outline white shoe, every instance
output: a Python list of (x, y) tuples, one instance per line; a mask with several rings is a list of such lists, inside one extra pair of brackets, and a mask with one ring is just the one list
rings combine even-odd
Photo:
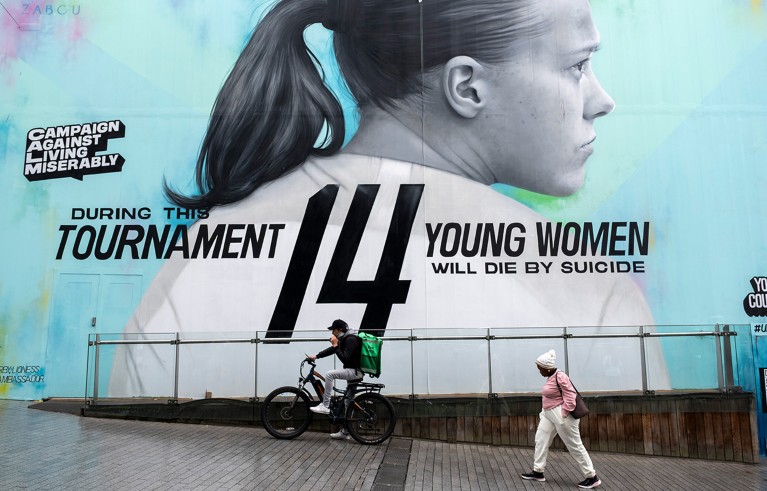
[(311, 407), (310, 410), (315, 413), (322, 414), (329, 414), (330, 412), (329, 408), (322, 403), (321, 403), (316, 406)]
[(343, 430), (339, 430), (341, 431), (335, 433), (331, 433), (330, 436), (331, 439), (344, 440), (350, 439), (350, 435)]

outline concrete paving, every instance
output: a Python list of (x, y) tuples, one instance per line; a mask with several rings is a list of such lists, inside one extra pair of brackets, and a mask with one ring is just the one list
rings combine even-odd
[[(191, 490), (426, 490), (576, 490), (575, 483), (581, 480), (574, 462), (565, 451), (552, 451), (545, 483), (522, 481), (518, 474), (530, 470), (533, 449), (469, 444), (455, 444), (415, 439), (395, 438), (380, 446), (364, 446), (352, 441), (330, 440), (326, 434), (307, 433), (292, 441), (275, 440), (260, 428), (169, 423), (108, 419), (85, 418), (70, 414), (29, 409), (30, 402), (0, 400), (0, 490), (30, 489)], [(592, 458), (606, 490), (767, 490), (767, 460), (756, 465), (710, 461), (591, 452)]]

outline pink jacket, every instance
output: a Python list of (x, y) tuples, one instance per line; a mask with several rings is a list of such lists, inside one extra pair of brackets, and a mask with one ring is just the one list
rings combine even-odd
[[(551, 409), (561, 405), (563, 410), (563, 416), (567, 416), (575, 407), (576, 391), (567, 374), (558, 370), (548, 378), (542, 388), (542, 399), (543, 409)], [(557, 384), (558, 380), (559, 386)]]

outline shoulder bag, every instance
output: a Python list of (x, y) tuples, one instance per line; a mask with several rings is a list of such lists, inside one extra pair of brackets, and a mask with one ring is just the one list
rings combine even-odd
[[(571, 381), (571, 383), (576, 392), (575, 407), (570, 413), (575, 419), (579, 419), (589, 414), (589, 410), (583, 399), (577, 389)], [(558, 376), (555, 374), (557, 385), (562, 395), (562, 390), (558, 380)]]

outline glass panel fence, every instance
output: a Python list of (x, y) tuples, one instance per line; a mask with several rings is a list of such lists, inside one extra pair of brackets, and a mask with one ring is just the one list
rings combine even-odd
[[(568, 328), (567, 331), (570, 336), (567, 340), (567, 367), (562, 363), (559, 367), (566, 370), (579, 391), (630, 391), (643, 391), (643, 371), (641, 338), (638, 327), (606, 327), (584, 327)], [(656, 371), (664, 371), (661, 360), (655, 362), (652, 369)]]
[(664, 361), (667, 373), (648, 371), (648, 390), (693, 390), (718, 389), (720, 385), (719, 372), (721, 365), (717, 360), (719, 340), (714, 326), (686, 326), (680, 325), (668, 326), (658, 325), (651, 332), (651, 337), (646, 338), (646, 356), (649, 361), (658, 360)]
[(489, 368), (487, 331), (478, 329), (469, 330), (459, 329), (421, 329), (412, 331), (418, 340), (413, 344), (415, 381), (414, 388), (416, 394), (426, 394), (489, 393)]
[(198, 399), (208, 396), (218, 398), (252, 398), (255, 393), (255, 374), (256, 350), (252, 332), (228, 333), (224, 338), (220, 333), (180, 333), (179, 340), (178, 398), (187, 398)]
[(150, 334), (104, 334), (92, 335), (93, 342), (89, 347), (89, 369), (89, 373), (93, 378), (89, 380), (87, 396), (95, 399), (104, 397), (117, 398), (146, 397), (167, 398), (174, 398), (174, 386), (176, 347), (174, 343), (176, 333), (152, 333)]
[[(296, 386), (299, 378), (299, 368), (306, 355), (315, 355), (329, 346), (329, 331), (293, 331), (288, 343), (288, 338), (266, 338), (266, 332), (259, 332), (258, 335), (262, 342), (257, 345), (257, 363), (256, 368), (257, 389), (258, 397), (262, 398), (269, 394), (273, 389), (284, 386)], [(343, 367), (334, 356), (318, 360), (316, 370), (322, 374), (329, 370)], [(308, 373), (309, 366), (304, 368), (304, 376)], [(313, 390), (309, 390), (310, 394), (314, 394)]]
[[(710, 326), (598, 327), (388, 330), (384, 337), (381, 378), (366, 380), (386, 384), (385, 393), (401, 395), (426, 395), (538, 393), (543, 382), (535, 367), (536, 357), (552, 348), (557, 351), (557, 367), (569, 373), (580, 392), (639, 392), (643, 391), (726, 390), (739, 386), (754, 391), (753, 359), (749, 326)], [(315, 354), (329, 346), (327, 331), (295, 331), (290, 338), (265, 338), (266, 332), (224, 333), (98, 334), (90, 337), (86, 386), (86, 399), (142, 397), (178, 399), (213, 397), (236, 398), (264, 397), (276, 387), (297, 384), (300, 364), (306, 354)], [(334, 355), (318, 361), (317, 370), (321, 373), (343, 366)]]
[(493, 393), (511, 393), (520, 392), (539, 393), (544, 380), (538, 371), (535, 364), (537, 357), (551, 349), (555, 349), (560, 361), (564, 361), (564, 347), (563, 328), (549, 329), (543, 331), (539, 328), (506, 328), (491, 330), (491, 334), (495, 337), (491, 342), (492, 378)]
[(401, 330), (387, 329), (385, 335), (381, 353), (382, 355), (381, 361), (382, 371), (380, 378), (368, 381), (385, 384), (383, 392), (387, 394), (406, 395), (413, 394), (414, 373), (413, 368), (414, 347), (416, 343), (410, 342), (413, 332), (409, 330)]

